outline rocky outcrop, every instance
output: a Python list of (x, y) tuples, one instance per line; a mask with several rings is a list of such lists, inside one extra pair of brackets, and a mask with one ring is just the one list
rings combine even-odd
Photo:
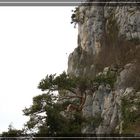
[[(90, 69), (93, 69), (95, 62), (95, 58), (98, 54), (105, 46), (105, 41), (107, 37), (108, 33), (112, 44), (119, 40), (119, 39), (135, 41), (135, 44), (140, 38), (140, 8), (137, 6), (131, 6), (128, 5), (124, 6), (80, 6), (78, 10), (77, 15), (79, 17), (77, 22), (78, 26), (78, 46), (70, 56), (69, 55), (68, 73), (78, 74), (79, 73), (84, 73), (85, 71), (86, 75)], [(81, 66), (85, 66), (82, 69)], [(86, 63), (85, 65), (82, 63)]]
[[(127, 89), (124, 85), (123, 88), (120, 85), (121, 82), (124, 82), (126, 74), (126, 71), (128, 71), (128, 67), (127, 66), (121, 71), (121, 75), (117, 75), (117, 79), (115, 83), (114, 84), (115, 87), (112, 89), (109, 84), (104, 83), (99, 86), (97, 91), (94, 92), (89, 95), (87, 95), (86, 101), (83, 110), (83, 115), (87, 118), (92, 118), (93, 120), (97, 117), (101, 119), (97, 120), (97, 121), (101, 120), (98, 122), (98, 126), (94, 127), (94, 123), (91, 122), (91, 125), (90, 122), (87, 128), (86, 126), (83, 130), (83, 133), (90, 133), (103, 134), (122, 133), (126, 131), (127, 133), (125, 126), (126, 124), (133, 123), (130, 119), (129, 122), (126, 122), (125, 117), (129, 118), (124, 110), (130, 109), (129, 110), (130, 113), (133, 109), (133, 113), (136, 114), (137, 119), (140, 119), (138, 115), (140, 110), (139, 107), (140, 99), (139, 101), (140, 96), (139, 92), (137, 92), (132, 88), (134, 87), (127, 87)], [(132, 102), (131, 107), (132, 108), (124, 108), (124, 100), (127, 101), (127, 105), (129, 106), (129, 103)], [(105, 70), (103, 71), (104, 75), (106, 71), (106, 67)], [(124, 114), (126, 115), (124, 118)], [(134, 98), (133, 99), (133, 100), (130, 99)], [(125, 125), (124, 123), (125, 121)]]
[[(134, 133), (134, 127), (137, 128), (137, 132), (140, 132), (140, 128), (138, 126), (138, 120), (140, 120), (138, 116), (140, 111), (139, 106), (140, 100), (140, 92), (136, 91), (136, 88), (133, 81), (135, 77), (140, 77), (140, 73), (134, 73), (137, 64), (138, 58), (136, 58), (136, 54), (133, 53), (132, 57), (126, 61), (123, 59), (115, 56), (112, 51), (108, 52), (108, 47), (113, 47), (117, 54), (116, 47), (120, 47), (118, 41), (122, 40), (126, 42), (131, 42), (132, 44), (127, 43), (123, 46), (130, 46), (128, 48), (126, 47), (124, 53), (128, 53), (130, 56), (135, 48), (140, 44), (140, 8), (137, 6), (131, 6), (127, 5), (119, 6), (121, 5), (113, 6), (96, 6), (79, 6), (77, 14), (78, 18), (77, 22), (78, 24), (78, 47), (69, 55), (68, 66), (68, 73), (72, 75), (81, 76), (93, 79), (100, 75), (107, 76), (108, 72), (113, 72), (115, 75), (113, 83), (109, 83), (101, 82), (97, 90), (93, 93), (88, 93), (82, 112), (83, 112), (83, 115), (91, 121), (83, 127), (82, 132), (85, 133), (106, 134), (115, 133), (125, 133), (130, 132)], [(108, 59), (112, 59), (111, 65), (107, 67), (99, 69), (100, 65), (104, 64), (104, 60), (111, 55), (108, 53), (112, 53), (114, 55)], [(101, 58), (100, 52), (104, 51), (105, 55)], [(102, 63), (97, 63), (100, 58)], [(124, 63), (123, 63), (116, 63), (124, 60)], [(132, 125), (125, 125), (129, 122)], [(130, 115), (131, 119), (126, 115)], [(140, 68), (137, 67), (138, 72)], [(137, 83), (140, 82), (138, 79)], [(137, 90), (140, 90), (139, 87)], [(130, 102), (131, 108), (129, 105)], [(134, 120), (135, 117), (136, 123)], [(107, 44), (106, 42), (110, 42)]]

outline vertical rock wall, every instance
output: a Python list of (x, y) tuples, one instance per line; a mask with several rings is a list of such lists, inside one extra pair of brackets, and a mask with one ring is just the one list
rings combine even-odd
[[(69, 55), (68, 66), (68, 73), (72, 75), (83, 76), (89, 78), (95, 78), (99, 71), (97, 69), (95, 64), (96, 60), (99, 56), (100, 51), (102, 51), (104, 47), (108, 47), (105, 43), (106, 35), (108, 34), (112, 44), (114, 40), (111, 36), (115, 34), (115, 40), (119, 40), (120, 38), (124, 40), (129, 41), (133, 40), (138, 41), (140, 38), (140, 7), (131, 5), (105, 6), (97, 6), (91, 5), (93, 6), (80, 6), (77, 13), (78, 19), (78, 42), (77, 47), (74, 52)], [(130, 94), (131, 93), (137, 93), (133, 89), (133, 87), (127, 87), (122, 85), (128, 75), (130, 70), (131, 70), (132, 66), (131, 64), (128, 64), (121, 69), (113, 70), (116, 68), (110, 66), (103, 71), (102, 74), (104, 74), (108, 71), (113, 71), (117, 73), (116, 80), (114, 84), (114, 88), (112, 90), (109, 85), (104, 83), (99, 86), (97, 91), (88, 94), (86, 100), (83, 110), (83, 115), (88, 118), (92, 118), (90, 123), (83, 128), (82, 133), (94, 133), (98, 134), (104, 133), (102, 134), (115, 133), (122, 133), (123, 116), (122, 111), (122, 102), (121, 100), (126, 93)], [(117, 30), (114, 25), (114, 20), (117, 26)], [(140, 97), (138, 93), (136, 97)], [(110, 51), (106, 53), (111, 53)], [(104, 57), (108, 57), (107, 55)]]

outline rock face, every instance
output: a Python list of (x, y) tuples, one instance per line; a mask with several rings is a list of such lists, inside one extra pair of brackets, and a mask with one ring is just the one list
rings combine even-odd
[[(111, 71), (116, 75), (115, 79), (113, 83), (109, 83), (102, 82), (96, 91), (88, 94), (82, 111), (84, 116), (91, 119), (91, 121), (83, 127), (82, 132), (85, 133), (105, 134), (116, 133), (133, 133), (136, 131), (140, 133), (139, 123), (140, 117), (139, 118), (140, 112), (140, 96), (139, 92), (140, 88), (135, 86), (136, 84), (135, 79), (137, 76), (137, 85), (139, 81), (140, 73), (136, 73), (136, 70), (140, 72), (140, 68), (138, 66), (140, 58), (138, 57), (140, 54), (140, 49), (136, 50), (139, 46), (140, 34), (140, 7), (131, 5), (101, 6), (97, 6), (93, 5), (91, 6), (79, 6), (77, 13), (78, 18), (77, 22), (78, 26), (78, 46), (73, 53), (69, 55), (68, 66), (68, 73), (72, 75), (81, 76), (85, 76), (92, 79), (101, 74), (104, 75)], [(119, 50), (121, 50), (119, 55), (113, 55)], [(127, 56), (123, 58), (124, 55), (120, 56), (123, 51)], [(105, 59), (108, 59), (107, 63), (105, 63)], [(131, 119), (126, 115), (130, 115)], [(134, 132), (134, 128), (138, 128)], [(131, 125), (127, 125), (128, 122)], [(130, 103), (131, 107), (129, 108)], [(117, 42), (121, 42), (120, 44)], [(116, 51), (115, 53), (112, 51)], [(136, 54), (139, 53), (139, 55)]]

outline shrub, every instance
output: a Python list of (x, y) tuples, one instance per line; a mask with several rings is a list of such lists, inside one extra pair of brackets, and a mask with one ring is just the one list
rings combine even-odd
[(74, 24), (74, 27), (76, 27), (76, 25), (79, 21), (79, 7), (76, 7), (75, 10), (72, 10), (73, 14), (71, 16), (71, 24), (75, 23)]
[(116, 80), (116, 73), (114, 73), (110, 71), (108, 71), (106, 75), (102, 73), (102, 74), (96, 76), (94, 80), (94, 81), (100, 85), (101, 84), (107, 84), (105, 85), (109, 84), (111, 87), (112, 89), (114, 86), (114, 84)]
[(103, 120), (103, 118), (102, 118), (100, 113), (96, 114), (95, 116), (86, 118), (83, 122), (83, 127), (86, 125), (90, 125), (94, 128), (96, 128), (100, 125)]
[[(133, 133), (139, 133), (140, 131), (140, 126), (139, 128), (140, 124), (140, 116), (139, 118), (140, 112), (139, 113), (140, 109), (139, 111), (140, 106), (140, 102), (136, 102), (138, 103), (134, 102), (134, 99), (136, 98), (132, 97), (131, 101), (124, 98), (122, 100), (121, 110), (123, 119), (123, 133), (130, 133), (128, 134)], [(136, 106), (138, 110), (131, 111), (132, 106)]]

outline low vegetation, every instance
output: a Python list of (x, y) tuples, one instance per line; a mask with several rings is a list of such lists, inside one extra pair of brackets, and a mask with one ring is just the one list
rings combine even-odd
[(136, 103), (136, 97), (132, 96), (131, 99), (131, 101), (126, 99), (127, 98), (123, 98), (122, 101), (121, 109), (122, 113), (123, 125), (123, 133), (129, 134), (132, 133), (130, 134), (139, 133), (140, 131), (140, 116), (139, 118), (140, 114), (140, 102), (138, 99)]
[(109, 84), (113, 90), (114, 84), (116, 81), (117, 76), (115, 72), (108, 71), (106, 74), (102, 73), (101, 74), (96, 76), (94, 80), (97, 84), (98, 82), (98, 85), (105, 84), (105, 85)]
[(73, 13), (71, 17), (71, 24), (74, 24), (74, 29), (76, 26), (76, 25), (79, 21), (79, 7), (76, 7), (75, 10), (72, 10)]

